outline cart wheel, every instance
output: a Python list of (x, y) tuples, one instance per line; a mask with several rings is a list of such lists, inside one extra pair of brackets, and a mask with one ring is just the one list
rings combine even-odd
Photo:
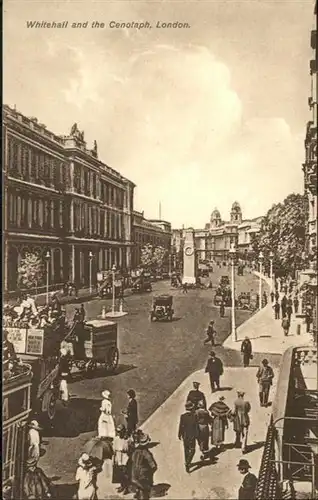
[(41, 422), (42, 420), (44, 426), (50, 426), (55, 417), (56, 411), (57, 394), (53, 391), (51, 390), (44, 395), (45, 400), (44, 409), (43, 406), (44, 401), (42, 404), (43, 412), (41, 416)]
[(97, 368), (97, 362), (93, 360), (91, 360), (85, 364), (85, 371), (88, 378), (93, 377), (95, 372)]
[(118, 365), (119, 359), (119, 353), (118, 348), (114, 348), (116, 347), (112, 348), (111, 348), (108, 353), (105, 362), (105, 368), (107, 372), (114, 372), (116, 369)]

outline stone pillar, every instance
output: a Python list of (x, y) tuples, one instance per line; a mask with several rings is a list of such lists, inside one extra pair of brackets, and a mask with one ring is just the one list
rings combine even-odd
[(183, 266), (183, 283), (195, 284), (196, 280), (196, 261), (195, 257), (194, 234), (194, 229), (190, 228), (185, 231), (184, 247)]
[(76, 279), (75, 272), (75, 246), (73, 243), (71, 246), (71, 255), (70, 253), (71, 260), (70, 264), (71, 270), (71, 281), (74, 283)]

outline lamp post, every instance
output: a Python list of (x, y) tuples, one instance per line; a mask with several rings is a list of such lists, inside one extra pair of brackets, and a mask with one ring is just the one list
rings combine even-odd
[(261, 253), (260, 251), (258, 261), (259, 259), (259, 275), (260, 273), (259, 280), (259, 310), (263, 309), (262, 308), (262, 278), (263, 266), (264, 256), (262, 252)]
[(236, 334), (235, 313), (235, 268), (236, 250), (234, 244), (231, 244), (231, 247), (229, 251), (229, 254), (231, 262), (231, 329), (232, 341), (235, 342), (237, 341)]
[(89, 289), (90, 295), (92, 292), (92, 266), (93, 254), (90, 250), (89, 255)]
[(49, 251), (47, 251), (45, 255), (46, 265), (46, 302), (47, 306), (49, 302), (49, 268), (50, 260), (51, 256)]
[(169, 262), (168, 260), (169, 264), (169, 277), (171, 277), (172, 269), (172, 256), (170, 252), (169, 257)]
[(115, 278), (116, 268), (115, 263), (112, 267), (112, 312), (113, 316), (115, 312)]
[(273, 263), (274, 253), (271, 251), (269, 255), (270, 263), (270, 291), (272, 294), (273, 288)]

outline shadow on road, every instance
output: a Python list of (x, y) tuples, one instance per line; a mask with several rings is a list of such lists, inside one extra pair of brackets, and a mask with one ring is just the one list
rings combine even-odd
[(62, 407), (58, 409), (54, 422), (54, 426), (45, 430), (44, 435), (47, 437), (76, 437), (82, 433), (97, 430), (97, 425), (100, 412), (100, 401), (95, 399), (88, 399), (76, 398), (70, 400), (68, 407)]
[(75, 372), (73, 372), (72, 371), (70, 384), (76, 382), (88, 379), (103, 378), (108, 377), (112, 377), (120, 375), (129, 371), (137, 368), (137, 366), (128, 364), (129, 365), (121, 364), (117, 367), (117, 368), (115, 372), (111, 373), (106, 372), (106, 370), (102, 367), (98, 367), (91, 376), (87, 375), (84, 370), (79, 371)]
[(69, 500), (76, 499), (77, 497), (77, 484), (75, 483), (73, 484), (62, 484), (54, 485), (54, 491), (56, 500), (57, 499), (65, 500)]
[(167, 483), (158, 483), (152, 487), (151, 494), (151, 498), (158, 498), (166, 496), (169, 489), (170, 489), (171, 485)]
[(195, 462), (192, 464), (194, 467), (195, 468), (191, 469), (191, 473), (196, 471), (204, 467), (215, 465), (218, 461), (218, 459), (214, 451), (211, 451), (211, 452), (208, 459), (207, 460), (203, 460), (199, 462)]
[(248, 454), (256, 450), (261, 448), (265, 445), (265, 441), (259, 441), (247, 446), (247, 448), (245, 454)]

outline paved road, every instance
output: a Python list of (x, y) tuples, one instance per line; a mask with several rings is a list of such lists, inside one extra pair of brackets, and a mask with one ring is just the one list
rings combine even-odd
[[(139, 404), (140, 423), (144, 422), (168, 397), (188, 375), (203, 367), (210, 349), (209, 345), (203, 346), (204, 331), (210, 319), (215, 319), (218, 347), (215, 349), (229, 367), (241, 364), (241, 355), (234, 351), (225, 352), (221, 344), (230, 332), (230, 311), (228, 310), (225, 318), (219, 318), (218, 309), (212, 306), (213, 290), (192, 290), (185, 294), (177, 290), (170, 290), (169, 282), (156, 282), (152, 294), (134, 295), (126, 298), (126, 308), (130, 314), (118, 320), (120, 356), (120, 363), (117, 375), (107, 377), (101, 372), (93, 379), (86, 379), (79, 373), (74, 375), (74, 380), (70, 387), (72, 399), (68, 410), (61, 409), (50, 437), (45, 438), (48, 445), (42, 460), (42, 465), (49, 475), (72, 481), (77, 460), (84, 442), (95, 432), (99, 413), (101, 391), (107, 388), (112, 391), (114, 400), (114, 414), (119, 422), (121, 409), (126, 407), (126, 390), (133, 387), (137, 392)], [(171, 292), (174, 297), (175, 320), (171, 323), (149, 321), (149, 314), (153, 295), (159, 292)], [(257, 280), (251, 273), (237, 278), (237, 293), (246, 290), (257, 289)], [(99, 315), (104, 304), (109, 305), (109, 301), (97, 299), (86, 304), (87, 319), (94, 318)], [(242, 324), (251, 314), (245, 311), (237, 311), (237, 325)], [(213, 282), (217, 283), (219, 275), (229, 273), (219, 270), (210, 276)], [(69, 305), (66, 313), (72, 317), (74, 306)]]

